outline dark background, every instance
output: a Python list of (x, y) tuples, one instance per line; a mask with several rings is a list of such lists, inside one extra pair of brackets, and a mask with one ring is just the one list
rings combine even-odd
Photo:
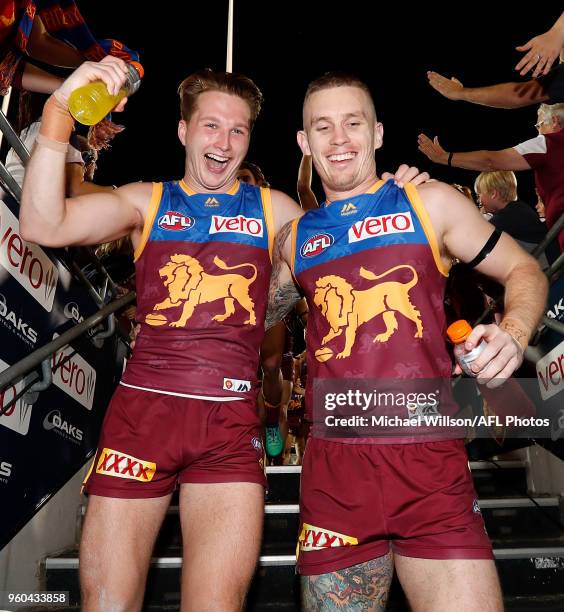
[[(265, 104), (254, 131), (248, 158), (260, 165), (273, 186), (294, 196), (297, 171), (301, 156), (294, 137), (301, 124), (301, 105), (307, 82), (328, 70), (339, 69), (355, 72), (369, 84), (374, 95), (377, 111), (385, 130), (384, 147), (377, 153), (378, 171), (393, 170), (401, 161), (419, 166), (441, 180), (472, 185), (477, 173), (434, 165), (417, 151), (417, 134), (422, 130), (429, 136), (438, 135), (445, 150), (502, 149), (535, 136), (536, 108), (509, 110), (492, 109), (444, 99), (427, 84), (426, 71), (432, 69), (449, 76), (456, 75), (465, 85), (476, 86), (521, 79), (513, 68), (522, 55), (513, 48), (549, 28), (563, 9), (558, 1), (521, 5), (513, 2), (477, 2), (451, 5), (445, 9), (432, 8), (434, 3), (414, 7), (398, 2), (387, 3), (352, 0), (334, 5), (317, 1), (256, 2), (252, 0), (235, 0), (234, 69), (253, 78), (265, 94)], [(183, 150), (175, 135), (179, 116), (176, 89), (182, 78), (202, 67), (225, 69), (228, 0), (181, 3), (78, 0), (78, 5), (96, 37), (114, 37), (140, 52), (146, 72), (144, 82), (122, 115), (114, 116), (128, 128), (116, 138), (112, 150), (102, 155), (96, 180), (101, 184), (179, 178), (183, 173)], [(519, 172), (520, 195), (534, 204), (532, 172)], [(322, 196), (317, 181), (314, 190)]]

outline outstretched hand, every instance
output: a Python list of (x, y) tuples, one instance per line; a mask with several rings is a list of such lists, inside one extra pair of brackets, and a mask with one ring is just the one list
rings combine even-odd
[(445, 97), (451, 100), (462, 100), (463, 85), (459, 80), (454, 77), (450, 79), (447, 78), (438, 73), (428, 70), (427, 75), (430, 85), (438, 92)]
[(432, 140), (424, 134), (420, 134), (418, 137), (418, 149), (432, 161), (438, 163), (446, 164), (448, 160), (448, 154), (440, 144), (437, 136)]
[(534, 68), (532, 75), (533, 78), (547, 74), (562, 48), (562, 38), (558, 31), (551, 29), (543, 34), (533, 37), (528, 42), (523, 45), (515, 47), (518, 51), (527, 52), (515, 67), (522, 77)]

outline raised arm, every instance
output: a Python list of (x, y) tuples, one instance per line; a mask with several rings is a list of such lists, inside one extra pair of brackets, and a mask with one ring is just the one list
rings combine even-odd
[(513, 148), (509, 148), (497, 151), (481, 150), (466, 152), (448, 152), (441, 146), (437, 136), (432, 140), (424, 134), (420, 134), (418, 138), (418, 149), (433, 162), (445, 165), (483, 172), (485, 171), (506, 170), (525, 170), (530, 169), (530, 166), (524, 157)]
[(522, 76), (534, 68), (532, 75), (534, 79), (542, 74), (547, 74), (556, 58), (559, 56), (564, 46), (564, 11), (549, 30), (543, 34), (535, 36), (523, 45), (516, 47), (518, 51), (526, 52), (515, 68)]
[(66, 104), (69, 94), (76, 88), (96, 80), (104, 81), (111, 93), (116, 93), (124, 82), (126, 75), (126, 63), (114, 57), (107, 57), (99, 63), (85, 62), (67, 79), (46, 104), (39, 135), (25, 174), (20, 215), (20, 226), (23, 238), (43, 245), (56, 247), (74, 244), (93, 244), (109, 241), (127, 234), (141, 231), (145, 212), (151, 197), (152, 185), (140, 183), (129, 185), (108, 193), (100, 193), (65, 199), (65, 160), (68, 143), (74, 123)]
[(459, 80), (453, 77), (449, 79), (436, 72), (428, 71), (427, 75), (430, 85), (439, 93), (450, 100), (467, 102), (491, 107), (504, 108), (519, 108), (542, 103), (550, 99), (548, 93), (541, 83), (535, 79), (524, 82), (509, 82), (490, 86), (469, 88), (464, 86)]
[(267, 330), (285, 317), (302, 297), (292, 275), (289, 263), (291, 259), (291, 232), (292, 222), (288, 222), (277, 234), (274, 247), (273, 264), (270, 283), (268, 304), (265, 323), (265, 327)]

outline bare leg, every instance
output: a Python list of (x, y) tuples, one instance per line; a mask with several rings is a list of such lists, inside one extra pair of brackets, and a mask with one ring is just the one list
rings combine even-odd
[(302, 611), (307, 612), (356, 611), (369, 612), (384, 612), (387, 600), (393, 572), (393, 561), (392, 552), (384, 556), (341, 570), (326, 574), (314, 576), (303, 576), (301, 580), (302, 602)]
[(414, 612), (443, 612), (447, 610), (455, 610), (459, 612), (503, 612), (502, 595), (494, 562), (490, 560), (465, 560), (461, 559), (439, 560), (423, 559), (402, 556), (395, 554), (395, 565), (399, 579)]
[(264, 501), (264, 488), (258, 484), (244, 483), (182, 484), (180, 495), (180, 509), (184, 550), (182, 581), (182, 612), (229, 612), (242, 610), (248, 588), (254, 572), (260, 549)]
[(91, 495), (85, 519), (80, 549), (80, 576), (82, 600), (82, 611), (87, 612), (134, 612), (140, 610), (143, 602), (146, 578), (155, 541), (167, 508), (170, 502), (170, 494), (164, 497), (144, 499), (121, 499)]

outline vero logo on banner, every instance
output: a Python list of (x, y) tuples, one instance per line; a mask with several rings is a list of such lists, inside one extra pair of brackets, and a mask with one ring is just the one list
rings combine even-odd
[(348, 239), (349, 243), (355, 243), (367, 239), (396, 233), (415, 232), (411, 215), (408, 210), (404, 213), (389, 214), (376, 217), (368, 217), (354, 224), (348, 231)]
[(558, 393), (564, 390), (564, 341), (556, 347), (536, 363), (536, 368), (540, 391), (543, 400), (547, 400)]
[(24, 241), (19, 234), (19, 224), (18, 220), (4, 203), (0, 201), (0, 265), (6, 269), (20, 285), (24, 287), (45, 310), (51, 312), (53, 304), (58, 277), (58, 271), (53, 263), (39, 246)]
[[(22, 435), (27, 435), (31, 418), (32, 406), (24, 402), (22, 397), (12, 404), (8, 409), (0, 418), (0, 425), (4, 426)], [(0, 393), (0, 406), (2, 409), (9, 404), (14, 397), (20, 393), (25, 383), (24, 379), (5, 387)], [(10, 365), (0, 359), (0, 371), (7, 369)]]
[[(96, 382), (96, 372), (93, 367), (89, 364), (69, 346), (66, 346), (52, 355), (52, 369), (57, 368), (53, 373), (53, 383), (87, 409), (91, 410), (93, 405), (93, 401)], [(57, 338), (59, 334), (54, 334), (53, 339)]]

